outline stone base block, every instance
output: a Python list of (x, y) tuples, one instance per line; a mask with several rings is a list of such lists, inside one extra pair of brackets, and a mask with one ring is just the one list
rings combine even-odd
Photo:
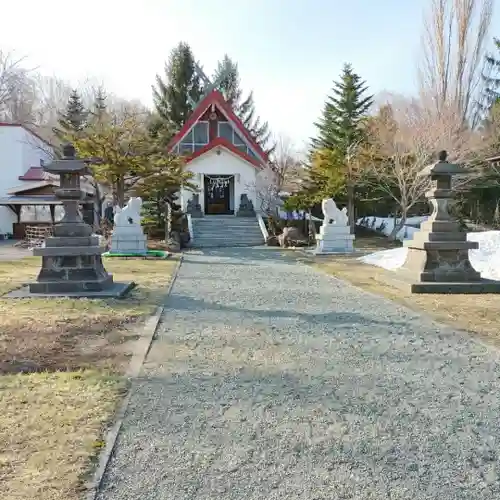
[(415, 277), (403, 268), (393, 271), (389, 271), (383, 275), (387, 277), (387, 283), (407, 292), (418, 294), (500, 294), (500, 281), (482, 279), (466, 282), (465, 281), (459, 282), (429, 282), (415, 281)]
[(456, 282), (443, 283), (429, 282), (411, 283), (410, 286), (411, 293), (428, 294), (500, 294), (500, 281), (482, 280), (478, 282), (462, 282), (464, 283)]
[(35, 294), (40, 293), (54, 293), (61, 294), (86, 291), (103, 291), (113, 286), (113, 278), (111, 274), (108, 274), (104, 276), (92, 276), (92, 279), (83, 272), (89, 270), (78, 270), (81, 271), (81, 277), (75, 274), (70, 276), (69, 279), (63, 279), (59, 280), (55, 279), (47, 279), (46, 280), (42, 270), (37, 281), (28, 285), (30, 292)]
[(147, 239), (144, 234), (138, 235), (114, 235), (113, 233), (111, 241), (111, 253), (118, 253), (135, 254), (140, 255), (147, 254)]
[(63, 297), (76, 298), (94, 298), (98, 299), (107, 298), (111, 298), (118, 299), (123, 298), (137, 285), (133, 282), (124, 283), (114, 282), (111, 286), (105, 289), (99, 290), (83, 289), (64, 292), (46, 291), (33, 292), (30, 289), (33, 284), (28, 285), (16, 290), (10, 292), (3, 297), (9, 298), (59, 298)]
[(417, 283), (423, 282), (428, 283), (475, 283), (481, 281), (481, 276), (472, 266), (469, 259), (469, 253), (467, 248), (456, 249), (452, 250), (445, 249), (429, 250), (424, 250), (409, 246), (406, 260), (400, 271), (404, 272), (411, 276), (413, 281)]
[(320, 228), (319, 235), (318, 233), (317, 237), (323, 237), (324, 239), (328, 239), (343, 238), (348, 236), (352, 236), (354, 239), (354, 235), (350, 234), (350, 226), (340, 226), (333, 224), (329, 224), (325, 225), (323, 224)]
[(354, 251), (353, 240), (354, 242), (354, 235), (346, 235), (347, 237), (343, 239), (338, 238), (334, 239), (321, 239), (317, 237), (317, 244), (316, 249), (312, 252), (317, 255), (326, 254), (353, 253)]
[(255, 211), (238, 210), (236, 215), (239, 217), (256, 217), (256, 215)]

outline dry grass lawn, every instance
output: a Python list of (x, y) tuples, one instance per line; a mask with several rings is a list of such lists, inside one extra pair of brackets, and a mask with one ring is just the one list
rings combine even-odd
[(106, 424), (112, 417), (123, 386), (115, 379), (106, 377), (99, 373), (89, 372), (65, 372), (6, 376), (0, 377), (0, 489), (2, 499), (18, 499), (63, 500), (79, 498), (81, 491), (82, 473), (89, 468), (91, 459), (102, 446), (101, 437)]
[[(347, 281), (366, 290), (386, 297), (411, 309), (429, 314), (437, 320), (474, 333), (490, 343), (500, 346), (500, 329), (498, 325), (498, 315), (500, 311), (500, 296), (492, 294), (480, 295), (416, 294), (391, 284), (391, 278), (395, 272), (361, 263), (353, 257), (319, 257), (306, 260), (311, 264), (317, 266), (330, 274)], [(375, 251), (394, 246), (383, 237), (374, 236), (370, 239), (362, 237), (356, 240), (356, 245), (359, 250)]]
[[(14, 299), (0, 298), (0, 499), (5, 500), (75, 500), (81, 497), (81, 486), (100, 447), (106, 425), (111, 419), (125, 387), (120, 375), (127, 366), (137, 335), (132, 327), (162, 301), (177, 260), (106, 259), (105, 266), (120, 281), (135, 281), (139, 285), (128, 298), (120, 300), (56, 299)], [(39, 258), (28, 258), (18, 261), (0, 263), (0, 293), (4, 293), (35, 278), (39, 268)]]

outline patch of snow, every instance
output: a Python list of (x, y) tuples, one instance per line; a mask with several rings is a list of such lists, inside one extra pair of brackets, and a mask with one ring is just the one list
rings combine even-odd
[[(303, 220), (304, 218), (309, 221), (309, 214), (302, 210), (289, 213), (285, 211), (281, 210), (278, 211), (278, 212), (280, 219), (285, 220)], [(321, 219), (312, 215), (311, 216), (311, 220), (314, 221), (321, 221), (324, 219)]]
[[(487, 279), (500, 280), (500, 231), (488, 231), (484, 232), (468, 233), (467, 238), (470, 241), (477, 241), (480, 247), (476, 250), (470, 250), (469, 254), (471, 263), (475, 270), (481, 273), (482, 277)], [(406, 260), (407, 252), (407, 247), (398, 248), (376, 252), (359, 258), (361, 262), (390, 270), (394, 270), (402, 266)]]
[[(390, 217), (370, 217), (361, 218), (357, 220), (357, 225), (368, 228), (372, 228), (389, 237), (394, 227), (394, 218)], [(413, 238), (413, 234), (419, 230), (419, 228), (405, 224), (397, 234), (395, 238), (401, 241)], [(406, 222), (409, 224), (420, 224), (428, 219), (428, 215), (424, 216), (419, 216), (409, 217)], [(378, 229), (383, 224), (382, 230), (378, 231)]]

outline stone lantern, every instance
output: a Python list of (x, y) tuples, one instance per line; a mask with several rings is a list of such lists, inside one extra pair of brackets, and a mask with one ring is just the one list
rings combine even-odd
[(411, 291), (415, 293), (453, 293), (457, 294), (472, 293), (500, 293), (500, 282), (483, 280), (480, 275), (472, 266), (469, 259), (469, 250), (478, 248), (478, 242), (467, 241), (467, 233), (461, 230), (459, 222), (451, 215), (449, 209), (453, 199), (452, 176), (467, 173), (464, 169), (458, 165), (447, 162), (447, 153), (443, 150), (439, 155), (439, 161), (423, 169), (419, 175), (431, 177), (432, 187), (426, 194), (433, 211), (428, 220), (421, 225), (421, 229), (414, 236), (412, 240), (404, 243), (408, 248), (407, 258), (400, 271), (410, 276), (414, 281), (411, 286)]
[(100, 246), (98, 236), (92, 236), (92, 228), (83, 221), (79, 206), (84, 196), (80, 187), (80, 177), (89, 173), (87, 162), (75, 156), (75, 148), (70, 143), (63, 148), (63, 158), (43, 167), (45, 171), (60, 176), (60, 186), (55, 192), (55, 196), (61, 201), (64, 208), (64, 216), (54, 227), (53, 236), (46, 239), (45, 247), (34, 249), (34, 256), (42, 256), (42, 267), (36, 281), (29, 284), (27, 288), (13, 293), (14, 295), (35, 296), (118, 297), (122, 296), (133, 287), (133, 283), (115, 283), (111, 274), (107, 273), (102, 263), (102, 253), (106, 250)]

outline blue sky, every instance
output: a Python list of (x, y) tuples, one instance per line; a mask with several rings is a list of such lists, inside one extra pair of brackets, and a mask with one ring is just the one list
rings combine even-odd
[(127, 98), (138, 98), (151, 105), (151, 87), (156, 73), (162, 72), (165, 59), (173, 46), (180, 40), (188, 42), (207, 72), (211, 73), (218, 60), (226, 53), (238, 62), (243, 89), (254, 91), (258, 113), (269, 122), (274, 133), (287, 135), (299, 146), (314, 133), (313, 123), (320, 114), (325, 97), (345, 62), (350, 62), (375, 93), (387, 90), (408, 93), (415, 89), (416, 81), (415, 63), (418, 53), (423, 12), (430, 0), (384, 0), (377, 2), (362, 0), (145, 0), (139, 2), (112, 0), (89, 0), (77, 2), (58, 0), (17, 0), (2, 7), (2, 16), (9, 20), (0, 31), (0, 47), (16, 50), (19, 55), (27, 55), (30, 65), (74, 82), (90, 77), (103, 81), (110, 90)]

